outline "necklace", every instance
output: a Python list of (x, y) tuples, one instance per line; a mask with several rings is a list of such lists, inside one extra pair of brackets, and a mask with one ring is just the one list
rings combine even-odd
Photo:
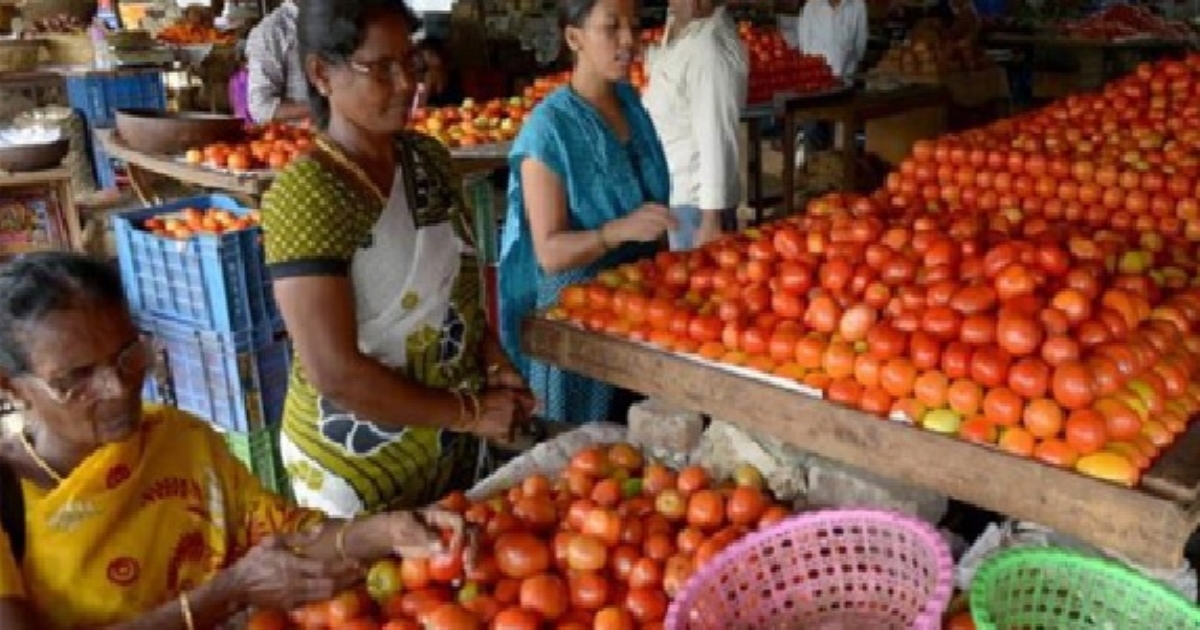
[(348, 170), (358, 178), (363, 184), (367, 185), (374, 194), (382, 201), (386, 202), (387, 198), (367, 173), (358, 164), (354, 162), (348, 157), (336, 146), (324, 136), (319, 136), (316, 140), (316, 144), (320, 147), (328, 154), (340, 165)]
[(51, 467), (42, 457), (38, 455), (32, 444), (30, 442), (24, 430), (18, 432), (19, 438), (24, 448), (33, 461), (47, 476), (57, 484), (63, 484), (64, 478)]

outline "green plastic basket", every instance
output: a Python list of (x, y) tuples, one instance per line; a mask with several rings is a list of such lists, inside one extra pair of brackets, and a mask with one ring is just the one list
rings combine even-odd
[(1031, 547), (1002, 551), (987, 559), (976, 573), (970, 588), (971, 614), (979, 630), (1200, 630), (1200, 609), (1174, 591), (1130, 569), (1110, 561), (1055, 548)]
[(265, 488), (286, 497), (290, 495), (290, 486), (279, 449), (279, 440), (280, 426), (279, 424), (248, 433), (236, 432), (223, 432), (224, 438), (232, 453), (249, 468), (262, 483)]

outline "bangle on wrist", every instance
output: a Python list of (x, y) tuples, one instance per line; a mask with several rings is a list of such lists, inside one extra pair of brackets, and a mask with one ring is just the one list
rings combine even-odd
[(186, 591), (179, 594), (179, 603), (184, 625), (187, 630), (196, 630), (195, 620)]
[(473, 411), (473, 416), (465, 428), (469, 430), (479, 424), (481, 419), (481, 403), (479, 397), (473, 392), (467, 391), (463, 393), (471, 400)]
[(454, 396), (458, 403), (459, 409), (459, 415), (457, 420), (453, 426), (456, 429), (465, 426), (467, 422), (467, 408), (465, 398), (462, 392), (458, 389), (450, 389), (451, 394)]
[(601, 247), (605, 252), (613, 250), (613, 244), (608, 239), (605, 230), (607, 223), (605, 223), (598, 228), (597, 233)]
[(357, 522), (357, 517), (353, 517), (343, 522), (335, 536), (335, 549), (340, 559), (344, 561), (349, 561), (351, 560), (346, 551), (346, 537), (351, 526)]

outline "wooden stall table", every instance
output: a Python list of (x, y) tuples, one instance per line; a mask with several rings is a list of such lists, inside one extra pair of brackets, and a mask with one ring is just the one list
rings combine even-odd
[(531, 319), (524, 324), (523, 345), (530, 357), (659, 399), (674, 406), (704, 413), (789, 443), (797, 448), (875, 473), (895, 481), (922, 487), (1016, 518), (1039, 523), (1125, 557), (1148, 568), (1175, 570), (1182, 564), (1185, 543), (1200, 521), (1200, 464), (1193, 455), (1200, 447), (1200, 423), (1194, 423), (1145, 475), (1139, 488), (1127, 488), (978, 445), (879, 418), (810, 397), (796, 384), (586, 331), (565, 322)]
[(783, 118), (783, 211), (786, 216), (794, 212), (796, 134), (802, 123), (809, 121), (831, 121), (837, 123), (835, 145), (842, 150), (843, 188), (850, 191), (855, 190), (857, 165), (856, 136), (861, 127), (869, 121), (891, 117), (909, 111), (931, 108), (945, 108), (948, 101), (945, 89), (937, 86), (906, 86), (886, 91), (861, 91), (825, 97), (778, 95), (775, 102), (776, 113)]
[(40, 190), (48, 193), (47, 200), (50, 204), (47, 209), (55, 215), (46, 218), (58, 235), (48, 234), (45, 243), (12, 244), (0, 243), (0, 259), (40, 249), (53, 249), (66, 248), (82, 252), (82, 240), (79, 214), (75, 204), (71, 170), (66, 168), (26, 173), (7, 173), (0, 175), (0, 227), (11, 222), (23, 223), (27, 217), (17, 216), (8, 216), (10, 211), (15, 213), (18, 209), (6, 207), (5, 199), (12, 193), (22, 193), (21, 197), (32, 196), (23, 194), (27, 190)]
[(273, 179), (273, 174), (263, 172), (240, 174), (219, 171), (185, 163), (171, 156), (153, 155), (133, 150), (111, 129), (95, 130), (95, 139), (102, 144), (109, 157), (123, 161), (128, 171), (131, 186), (141, 202), (146, 205), (162, 205), (166, 200), (152, 182), (152, 175), (168, 178), (189, 186), (219, 190), (246, 202), (252, 207), (256, 207)]

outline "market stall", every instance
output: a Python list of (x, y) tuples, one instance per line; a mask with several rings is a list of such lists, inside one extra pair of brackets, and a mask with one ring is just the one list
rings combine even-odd
[(0, 260), (19, 254), (47, 249), (81, 249), (80, 217), (75, 205), (71, 171), (63, 167), (29, 172), (0, 174)]
[(1200, 522), (1200, 466), (1191, 455), (1200, 445), (1200, 428), (1194, 425), (1144, 477), (1141, 489), (1128, 489), (970, 443), (963, 442), (825, 402), (791, 382), (664, 351), (657, 348), (583, 330), (569, 323), (537, 319), (527, 322), (524, 336), (527, 352), (538, 359), (607, 382), (774, 437), (800, 448), (900, 481), (928, 488), (1015, 517), (1041, 523), (1104, 548), (1119, 551), (1135, 562), (1161, 568), (1178, 568), (1186, 541)]

